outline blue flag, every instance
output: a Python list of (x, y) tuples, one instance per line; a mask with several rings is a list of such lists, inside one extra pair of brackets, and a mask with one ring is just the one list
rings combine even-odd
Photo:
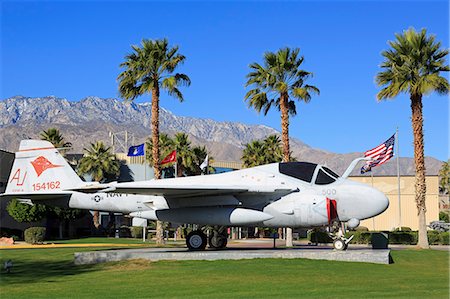
[(140, 144), (142, 145), (132, 146), (130, 147), (127, 156), (144, 156), (145, 154), (145, 150), (144, 148), (145, 144)]

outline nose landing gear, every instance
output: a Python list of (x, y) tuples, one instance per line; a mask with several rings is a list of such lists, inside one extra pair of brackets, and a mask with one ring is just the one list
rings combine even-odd
[(347, 249), (348, 247), (349, 242), (353, 239), (354, 235), (349, 238), (345, 238), (345, 233), (346, 231), (344, 223), (335, 221), (331, 227), (330, 228), (328, 233), (330, 237), (334, 240), (333, 242), (333, 246), (335, 250), (342, 251)]

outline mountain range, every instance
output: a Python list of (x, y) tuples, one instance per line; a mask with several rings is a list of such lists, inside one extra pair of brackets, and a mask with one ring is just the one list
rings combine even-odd
[[(72, 102), (65, 99), (52, 96), (40, 97), (32, 97), (16, 96), (0, 101), (0, 148), (12, 152), (16, 151), (21, 139), (39, 138), (39, 133), (51, 127), (57, 127), (67, 140), (73, 144), (72, 153), (81, 153), (84, 147), (88, 147), (90, 142), (101, 140), (110, 146), (111, 142), (110, 132), (115, 133), (122, 142), (116, 141), (116, 152), (122, 152), (126, 151), (124, 143), (124, 132), (128, 130), (128, 145), (142, 143), (151, 133), (150, 123), (151, 117), (151, 108), (148, 103), (138, 104), (131, 102), (125, 102), (110, 98), (88, 97), (76, 102)], [(160, 131), (170, 134), (184, 132), (188, 134), (193, 144), (206, 146), (216, 161), (239, 161), (245, 144), (256, 139), (261, 139), (272, 134), (281, 134), (276, 129), (262, 125), (251, 125), (235, 122), (220, 122), (209, 119), (179, 116), (161, 107), (160, 116)], [(363, 153), (338, 154), (311, 147), (296, 138), (291, 138), (291, 149), (295, 157), (300, 160), (324, 164), (339, 173), (343, 172), (354, 158), (361, 157)], [(373, 175), (393, 175), (397, 174), (395, 159), (391, 159), (385, 165), (373, 169)], [(405, 175), (414, 175), (414, 170), (413, 158), (400, 158), (400, 174)], [(436, 175), (441, 167), (442, 162), (431, 157), (426, 157), (427, 175)], [(358, 175), (359, 170), (355, 169), (352, 175)]]

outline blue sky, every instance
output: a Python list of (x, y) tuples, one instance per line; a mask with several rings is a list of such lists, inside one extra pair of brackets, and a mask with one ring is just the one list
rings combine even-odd
[[(412, 157), (413, 153), (409, 100), (408, 96), (400, 96), (393, 100), (377, 103), (375, 96), (379, 89), (373, 81), (382, 60), (381, 51), (387, 48), (387, 41), (394, 39), (394, 34), (413, 26), (417, 29), (425, 27), (441, 41), (444, 47), (449, 47), (449, 1), (337, 1), (191, 2), (133, 2), (105, 1), (89, 2), (47, 1), (37, 2), (1, 1), (1, 100), (15, 95), (36, 96), (53, 95), (77, 101), (87, 96), (118, 97), (116, 77), (120, 72), (119, 64), (130, 50), (130, 45), (139, 43), (142, 38), (153, 39), (167, 37), (171, 44), (176, 44), (187, 58), (185, 64), (178, 70), (190, 75), (192, 86), (184, 89), (185, 103), (181, 102), (162, 94), (161, 105), (179, 115), (209, 118), (220, 121), (237, 121), (250, 124), (263, 124), (281, 130), (279, 113), (274, 110), (265, 117), (248, 108), (243, 100), (246, 90), (244, 86), (249, 63), (261, 62), (264, 51), (275, 51), (284, 46), (299, 47), (305, 58), (303, 68), (315, 74), (309, 82), (321, 90), (320, 96), (313, 97), (310, 104), (297, 104), (298, 115), (290, 121), (290, 134), (311, 146), (338, 153), (364, 151), (376, 146), (392, 135), (398, 125), (400, 132), (400, 155)], [(434, 94), (424, 98), (425, 140), (425, 154), (445, 161), (449, 155), (449, 98)], [(149, 95), (138, 99), (138, 102), (149, 101)]]

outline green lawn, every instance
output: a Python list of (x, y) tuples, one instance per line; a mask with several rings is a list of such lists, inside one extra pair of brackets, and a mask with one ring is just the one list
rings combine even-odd
[(395, 264), (385, 265), (308, 260), (265, 259), (232, 261), (180, 261), (150, 262), (142, 260), (79, 266), (73, 265), (73, 253), (77, 251), (91, 251), (93, 248), (62, 248), (58, 249), (30, 249), (0, 250), (0, 259), (2, 263), (8, 259), (12, 259), (15, 265), (11, 274), (2, 273), (0, 280), (0, 298), (7, 298), (193, 298), (288, 298), (310, 297), (331, 298), (392, 297), (415, 298), (449, 298), (449, 253), (444, 251), (422, 250), (392, 251)]

